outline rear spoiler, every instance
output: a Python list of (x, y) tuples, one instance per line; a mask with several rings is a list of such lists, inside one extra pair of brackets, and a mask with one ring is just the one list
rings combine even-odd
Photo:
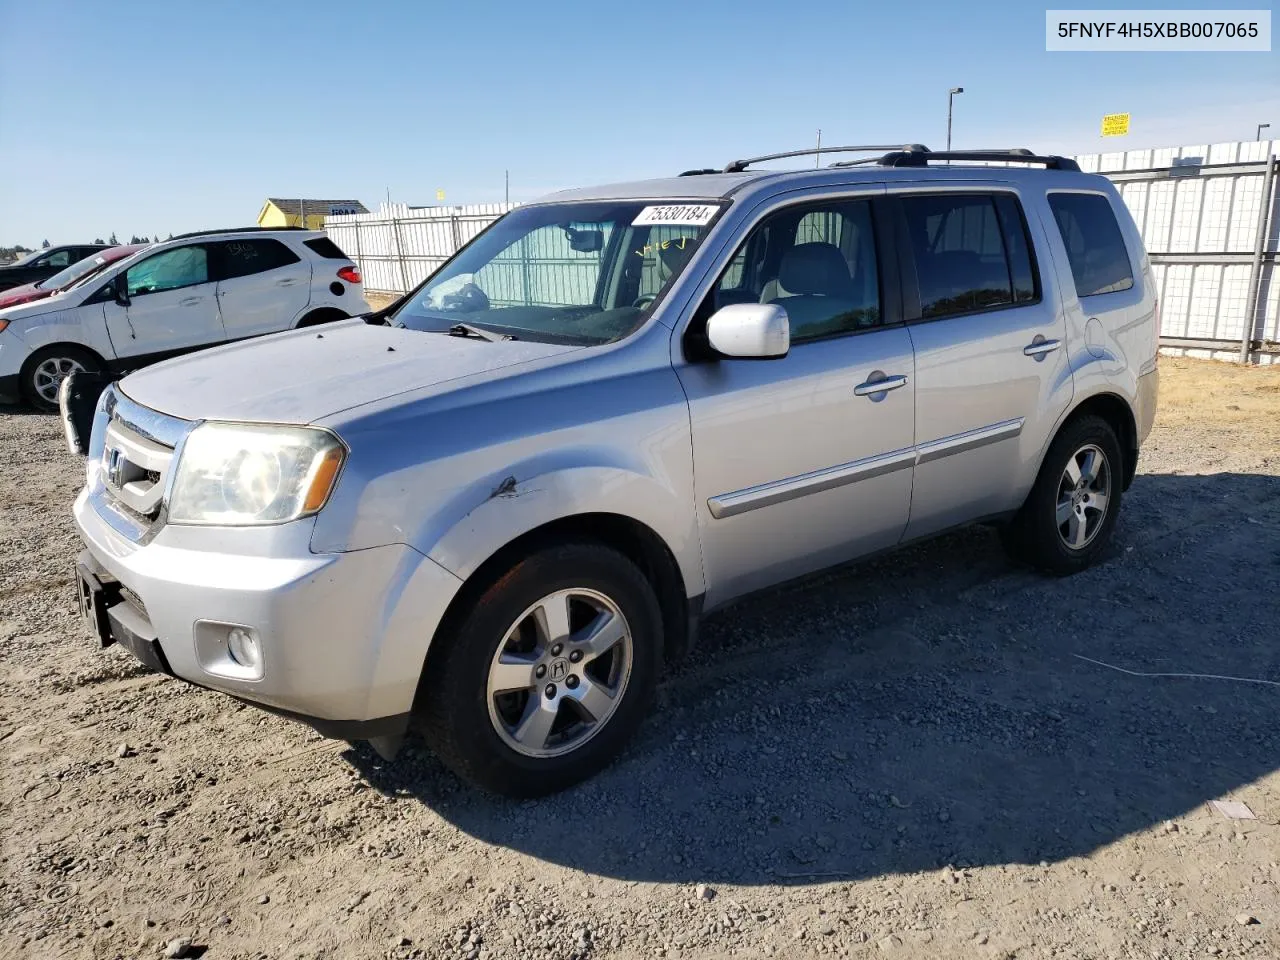
[(74, 371), (64, 379), (59, 388), (58, 405), (68, 447), (72, 455), (87, 456), (95, 411), (103, 392), (114, 382), (112, 374), (91, 372), (82, 369)]

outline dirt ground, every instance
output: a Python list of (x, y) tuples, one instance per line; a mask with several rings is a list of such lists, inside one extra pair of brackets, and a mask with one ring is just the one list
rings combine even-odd
[[(149, 674), (120, 650), (92, 651), (73, 613), (70, 571), (78, 546), (66, 509), (83, 477), (51, 417), (0, 411), (0, 831), (0, 958), (156, 958), (174, 938), (192, 938), (190, 955), (223, 958), (681, 958), (726, 957), (1171, 958), (1280, 957), (1280, 371), (1164, 358), (1161, 410), (1106, 563), (1072, 579), (1048, 580), (1008, 564), (989, 529), (972, 529), (742, 604), (707, 623), (700, 648), (663, 681), (658, 706), (625, 756), (601, 776), (560, 796), (519, 804), (473, 793), (416, 745), (395, 764), (178, 681)], [(1213, 799), (1243, 800), (1257, 819), (1232, 820), (1208, 806)]]

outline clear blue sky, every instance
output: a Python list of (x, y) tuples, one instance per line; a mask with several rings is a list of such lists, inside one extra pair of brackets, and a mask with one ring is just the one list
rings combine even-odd
[(1111, 149), (1253, 138), (1255, 123), (1269, 121), (1280, 138), (1279, 54), (1065, 54), (1044, 51), (1044, 5), (1009, 0), (858, 3), (851, 0), (645, 0), (641, 3), (454, 0), (450, 3), (306, 0), (201, 3), (165, 0), (0, 0), (0, 244), (76, 241), (251, 223), (266, 195), (363, 200), (372, 209), (384, 198), (425, 205), (443, 188), (450, 203), (502, 200), (504, 168), (511, 169), (511, 199), (524, 200), (563, 186), (672, 173), (759, 152), (808, 146), (822, 127), (824, 142), (924, 142), (938, 149), (945, 139), (946, 89), (963, 85), (955, 110), (956, 146), (1027, 146), (1044, 151), (1089, 152), (1104, 149), (1097, 128), (1104, 112), (1132, 112), (1131, 136), (1104, 142)]

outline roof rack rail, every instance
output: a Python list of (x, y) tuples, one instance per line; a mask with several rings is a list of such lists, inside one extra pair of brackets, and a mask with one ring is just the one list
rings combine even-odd
[(975, 161), (1043, 164), (1049, 170), (1080, 171), (1078, 164), (1070, 158), (1054, 155), (1041, 156), (1025, 148), (931, 152), (927, 150), (918, 150), (910, 148), (885, 154), (879, 161), (881, 165), (893, 167), (924, 167), (935, 161)]
[(302, 231), (311, 229), (297, 226), (271, 227), (253, 226), (251, 227), (229, 228), (222, 228), (190, 232), (176, 235), (169, 239), (175, 240), (186, 239), (204, 236), (235, 233), (277, 232), (286, 231)]
[(699, 168), (683, 171), (678, 175), (681, 177), (718, 174), (724, 172), (717, 168)]
[(752, 164), (768, 161), (803, 156), (816, 156), (829, 153), (839, 153), (858, 152), (875, 153), (883, 151), (916, 152), (929, 152), (927, 147), (921, 144), (895, 145), (862, 145), (823, 147), (818, 147), (765, 155), (733, 161), (725, 166), (722, 172), (727, 173), (743, 172)]

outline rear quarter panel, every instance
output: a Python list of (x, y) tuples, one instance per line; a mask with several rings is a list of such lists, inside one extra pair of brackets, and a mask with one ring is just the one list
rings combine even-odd
[[(1072, 372), (1075, 383), (1075, 406), (1095, 395), (1109, 393), (1121, 396), (1137, 414), (1140, 376), (1155, 369), (1156, 320), (1154, 292), (1149, 262), (1138, 230), (1116, 188), (1103, 176), (1082, 174), (1056, 176), (1035, 203), (1043, 221), (1067, 324)], [(1086, 297), (1078, 296), (1066, 248), (1049, 203), (1049, 195), (1056, 191), (1100, 194), (1108, 198), (1125, 242), (1135, 283), (1129, 290)]]

